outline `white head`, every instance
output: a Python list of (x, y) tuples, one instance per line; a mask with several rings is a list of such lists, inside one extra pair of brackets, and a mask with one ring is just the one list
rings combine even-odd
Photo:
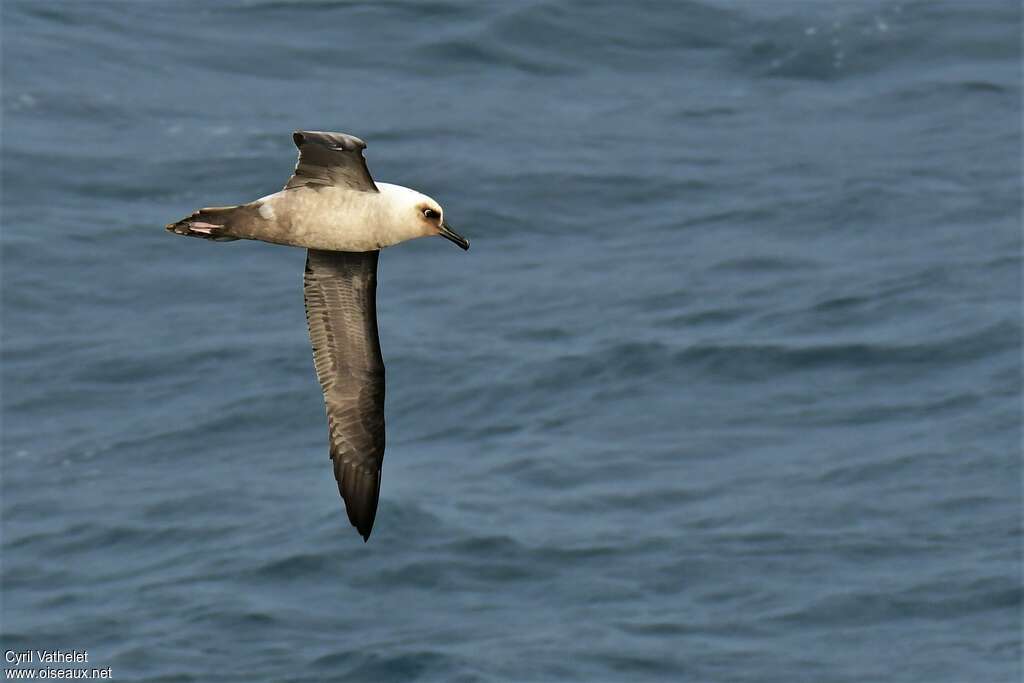
[(442, 207), (432, 198), (416, 191), (402, 186), (385, 183), (376, 183), (387, 207), (387, 227), (389, 242), (393, 244), (420, 237), (439, 235), (448, 239), (465, 250), (469, 249), (469, 241), (454, 231), (446, 224)]

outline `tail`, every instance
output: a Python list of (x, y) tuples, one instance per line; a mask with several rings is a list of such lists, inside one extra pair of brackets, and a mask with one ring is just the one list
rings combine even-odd
[(196, 237), (218, 241), (233, 241), (240, 238), (231, 234), (231, 224), (233, 219), (237, 218), (237, 211), (244, 206), (216, 207), (200, 208), (189, 217), (166, 226), (166, 230), (182, 235)]

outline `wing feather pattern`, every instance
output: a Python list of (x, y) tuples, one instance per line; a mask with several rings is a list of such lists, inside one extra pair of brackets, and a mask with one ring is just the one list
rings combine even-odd
[(284, 189), (308, 186), (315, 188), (333, 185), (366, 192), (379, 192), (368, 170), (362, 151), (367, 146), (361, 139), (347, 134), (315, 131), (294, 131), (293, 136), (294, 142), (299, 151), (299, 158), (295, 169)]
[(375, 299), (376, 275), (379, 252), (335, 252), (309, 249), (307, 255), (304, 282), (306, 312), (316, 371), (324, 394), (328, 424), (330, 453), (339, 490), (345, 502), (349, 519), (366, 541), (369, 537), (377, 509), (385, 441), (384, 406), (385, 378), (377, 328)]

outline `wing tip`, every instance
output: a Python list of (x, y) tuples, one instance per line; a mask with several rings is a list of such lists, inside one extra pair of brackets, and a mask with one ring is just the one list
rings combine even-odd
[(347, 515), (351, 524), (362, 537), (365, 543), (370, 537), (375, 520), (379, 501), (380, 471), (366, 471), (361, 468), (348, 466), (342, 471), (338, 486), (345, 505)]
[[(346, 133), (319, 131), (295, 130), (292, 135), (295, 146), (301, 150), (302, 145), (306, 143), (308, 138), (326, 146), (336, 145), (346, 152), (358, 152), (366, 148), (366, 143), (361, 139), (357, 137)], [(319, 141), (314, 139), (319, 137)]]
[(371, 535), (376, 511), (374, 510), (370, 515), (369, 520), (361, 519), (357, 521), (353, 519), (350, 513), (350, 522), (352, 525), (363, 539), (364, 543), (368, 542), (370, 535)]

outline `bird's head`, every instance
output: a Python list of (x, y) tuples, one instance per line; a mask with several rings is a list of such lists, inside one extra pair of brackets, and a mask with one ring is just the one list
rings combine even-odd
[(445, 221), (443, 209), (436, 200), (419, 192), (402, 186), (385, 183), (376, 183), (385, 207), (384, 218), (381, 229), (384, 233), (381, 245), (386, 246), (421, 237), (432, 236), (442, 236), (464, 249), (469, 249), (469, 241), (464, 237), (453, 230)]
[(425, 235), (439, 235), (451, 241), (463, 249), (468, 251), (469, 241), (464, 237), (453, 230), (445, 223), (443, 208), (432, 198), (421, 195), (422, 200), (416, 203), (414, 210), (416, 214), (416, 220), (420, 221)]

